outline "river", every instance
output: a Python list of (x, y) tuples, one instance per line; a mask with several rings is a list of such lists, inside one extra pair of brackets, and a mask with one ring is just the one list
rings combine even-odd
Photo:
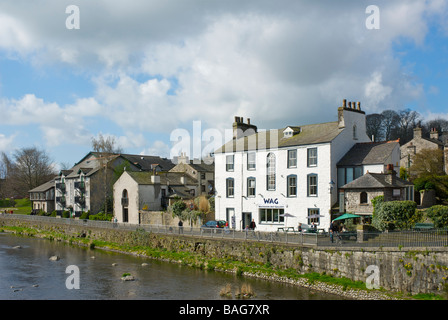
[[(221, 297), (220, 292), (228, 283), (231, 287), (233, 292), (244, 284), (250, 285), (256, 295), (254, 299), (271, 300), (329, 300), (342, 299), (338, 296), (311, 291), (307, 289), (292, 285), (236, 276), (232, 274), (201, 270), (186, 266), (97, 249), (93, 250), (71, 245), (67, 243), (0, 233), (0, 300), (7, 300), (163, 300), (212, 300), (229, 299)], [(72, 279), (76, 274), (72, 272), (65, 273), (68, 266), (76, 266), (79, 271), (79, 288), (67, 289), (66, 282), (68, 278)], [(124, 281), (120, 279), (125, 272), (135, 277), (135, 281)], [(53, 256), (61, 257), (56, 261), (49, 260)], [(69, 280), (69, 287), (76, 282)]]

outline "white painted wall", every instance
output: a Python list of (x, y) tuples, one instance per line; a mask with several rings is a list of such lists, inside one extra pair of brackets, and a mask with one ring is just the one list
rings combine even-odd
[[(273, 150), (258, 150), (256, 156), (256, 171), (247, 170), (247, 152), (239, 152), (223, 154), (215, 154), (215, 183), (217, 194), (215, 202), (217, 220), (226, 220), (226, 213), (228, 208), (234, 208), (236, 229), (241, 229), (243, 225), (243, 212), (250, 212), (257, 225), (257, 230), (264, 231), (276, 231), (278, 227), (292, 227), (297, 228), (299, 222), (303, 224), (308, 224), (308, 209), (318, 208), (321, 216), (318, 227), (328, 229), (330, 222), (330, 208), (337, 200), (336, 184), (330, 193), (330, 181), (337, 182), (337, 173), (336, 164), (351, 148), (355, 143), (371, 141), (366, 134), (365, 114), (344, 109), (344, 121), (345, 127), (337, 137), (330, 143), (292, 147)], [(276, 207), (284, 208), (284, 212), (295, 216), (286, 218), (284, 222), (278, 223), (260, 223), (259, 210), (264, 204), (264, 199), (272, 199), (277, 201)], [(276, 191), (268, 191), (266, 187), (266, 173), (267, 156), (270, 151), (276, 155)], [(308, 174), (318, 174), (318, 196), (308, 196), (307, 185)], [(287, 197), (287, 176), (292, 174), (297, 175), (297, 197)], [(318, 148), (318, 165), (314, 167), (307, 167), (307, 148)], [(288, 149), (297, 149), (297, 168), (287, 168)], [(247, 197), (247, 177), (256, 177), (256, 197)], [(226, 178), (234, 178), (235, 193), (233, 198), (226, 198)], [(234, 154), (234, 172), (226, 172), (226, 156), (230, 154)], [(356, 125), (356, 137), (353, 136), (353, 125)]]

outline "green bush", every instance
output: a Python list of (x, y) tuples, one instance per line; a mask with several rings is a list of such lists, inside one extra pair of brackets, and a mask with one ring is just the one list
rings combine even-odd
[(419, 191), (433, 189), (436, 191), (436, 196), (441, 199), (448, 199), (448, 175), (443, 176), (432, 176), (422, 177), (418, 178), (413, 181), (414, 185), (416, 191)]
[(86, 212), (82, 212), (81, 216), (80, 214), (80, 219), (89, 219), (90, 214), (90, 210)]
[(70, 218), (70, 211), (63, 211), (62, 214), (62, 218)]
[(89, 215), (89, 220), (109, 221), (111, 221), (113, 217), (113, 214), (104, 214), (103, 212), (99, 212), (98, 214), (93, 215)]
[(372, 223), (375, 228), (382, 231), (386, 230), (403, 229), (408, 229), (413, 226), (416, 222), (420, 221), (422, 217), (422, 213), (416, 210), (417, 204), (413, 201), (386, 201), (388, 202), (376, 203), (375, 208), (375, 213), (373, 216)]
[(426, 213), (427, 217), (431, 219), (433, 222), (435, 227), (438, 228), (443, 228), (448, 226), (448, 206), (438, 205), (436, 205), (426, 209)]

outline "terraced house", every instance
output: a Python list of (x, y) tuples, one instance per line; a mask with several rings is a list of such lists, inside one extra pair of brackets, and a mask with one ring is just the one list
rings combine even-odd
[[(268, 131), (258, 131), (256, 126), (249, 121), (245, 124), (242, 117), (235, 117), (233, 139), (215, 151), (216, 219), (229, 221), (230, 228), (245, 229), (253, 219), (257, 225), (257, 231), (275, 231), (280, 227), (297, 227), (298, 223), (309, 224), (315, 223), (319, 228), (328, 228), (332, 217), (332, 208), (336, 207), (335, 214), (339, 214), (338, 204), (338, 171), (337, 164), (354, 145), (371, 141), (366, 134), (366, 119), (359, 102), (355, 104), (344, 100), (343, 105), (335, 110), (338, 121), (299, 126), (295, 125)], [(356, 177), (344, 178), (344, 184)]]

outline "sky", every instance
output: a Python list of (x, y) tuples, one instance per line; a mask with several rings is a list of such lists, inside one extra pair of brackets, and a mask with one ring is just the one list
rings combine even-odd
[(1, 0), (0, 5), (0, 151), (12, 156), (17, 149), (35, 146), (47, 152), (57, 166), (73, 165), (91, 151), (91, 140), (100, 134), (113, 137), (125, 153), (172, 157), (184, 147), (191, 157), (199, 155), (212, 144), (218, 147), (224, 143), (235, 116), (247, 118), (261, 130), (337, 120), (337, 109), (344, 99), (361, 102), (362, 109), (368, 114), (390, 109), (401, 110), (408, 108), (419, 112), (423, 119), (448, 118), (448, 2), (443, 0), (350, 1), (346, 0), (238, 0), (95, 0)]

